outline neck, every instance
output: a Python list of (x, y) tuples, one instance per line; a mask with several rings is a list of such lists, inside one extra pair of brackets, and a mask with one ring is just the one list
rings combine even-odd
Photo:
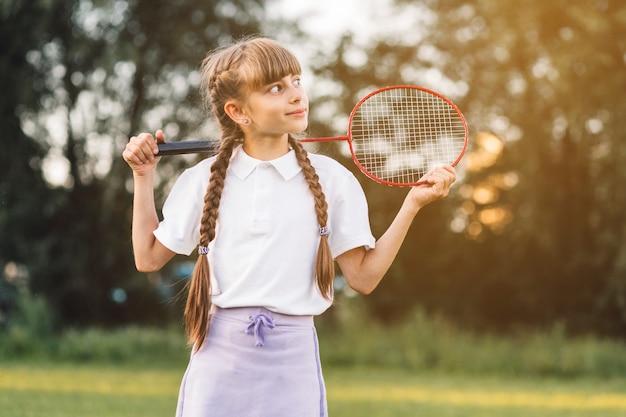
[(243, 150), (250, 156), (256, 159), (266, 161), (272, 160), (284, 155), (289, 152), (288, 135), (286, 134), (279, 137), (265, 137), (261, 138), (245, 137), (243, 144)]

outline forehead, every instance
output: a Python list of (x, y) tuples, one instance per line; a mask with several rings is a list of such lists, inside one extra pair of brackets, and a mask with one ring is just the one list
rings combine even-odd
[(282, 79), (287, 76), (300, 74), (302, 72), (300, 63), (294, 55), (282, 46), (271, 43), (264, 45), (256, 45), (250, 48), (246, 51), (247, 63), (243, 67), (244, 76), (250, 88), (256, 90), (263, 86)]

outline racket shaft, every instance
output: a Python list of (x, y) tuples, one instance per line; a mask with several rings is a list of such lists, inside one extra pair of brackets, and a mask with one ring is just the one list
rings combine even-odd
[(299, 141), (304, 143), (319, 142), (340, 141), (341, 140), (346, 141), (349, 139), (348, 136), (339, 136), (337, 137), (330, 137), (310, 138), (305, 138), (299, 139)]

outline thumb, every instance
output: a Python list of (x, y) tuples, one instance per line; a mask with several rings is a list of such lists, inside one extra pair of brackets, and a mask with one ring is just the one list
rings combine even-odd
[(165, 143), (166, 141), (165, 135), (163, 131), (160, 129), (156, 131), (155, 136), (157, 143)]

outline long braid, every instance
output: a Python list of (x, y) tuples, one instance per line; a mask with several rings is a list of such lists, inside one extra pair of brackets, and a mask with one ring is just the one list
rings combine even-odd
[[(189, 286), (189, 292), (185, 309), (186, 328), (189, 341), (199, 349), (202, 345), (208, 333), (211, 298), (210, 269), (206, 251), (199, 254)], [(219, 153), (211, 167), (210, 180), (204, 200), (204, 209), (201, 222), (200, 237), (200, 247), (208, 248), (210, 242), (214, 239), (221, 197), (224, 186), (224, 182), (230, 158), (236, 143), (235, 137), (229, 137), (222, 140)]]
[[(315, 210), (320, 230), (327, 230), (328, 214), (328, 206), (317, 174), (311, 163), (307, 153), (301, 143), (290, 136), (289, 139), (290, 146), (294, 149), (296, 157), (305, 177), (315, 201)], [(319, 233), (321, 234), (315, 262), (315, 274), (317, 287), (325, 299), (332, 300), (333, 280), (335, 274), (334, 263), (331, 252), (327, 233)]]
[(225, 50), (209, 56), (204, 60), (202, 67), (203, 75), (200, 91), (203, 97), (206, 109), (212, 109), (220, 125), (222, 132), (222, 136), (220, 148), (215, 160), (211, 166), (211, 172), (207, 189), (204, 199), (204, 205), (200, 228), (199, 254), (189, 286), (189, 291), (185, 311), (185, 318), (187, 335), (190, 343), (195, 345), (196, 350), (200, 349), (208, 333), (209, 327), (211, 304), (210, 266), (208, 260), (208, 248), (210, 243), (215, 237), (221, 197), (224, 186), (227, 169), (236, 144), (240, 141), (243, 135), (242, 130), (229, 118), (224, 109), (224, 104), (227, 99), (233, 96), (232, 86), (238, 84), (232, 80), (236, 78), (236, 71), (232, 71), (232, 66), (236, 67), (236, 59)]

